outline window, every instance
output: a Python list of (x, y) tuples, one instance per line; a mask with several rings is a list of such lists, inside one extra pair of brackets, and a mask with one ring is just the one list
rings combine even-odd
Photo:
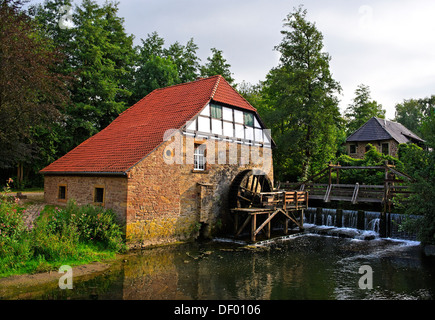
[(389, 144), (387, 143), (382, 143), (381, 148), (383, 154), (385, 155), (389, 155)]
[(195, 144), (194, 153), (194, 170), (204, 171), (206, 162), (205, 151), (206, 145), (204, 144)]
[(59, 185), (58, 188), (58, 200), (66, 200), (66, 185)]
[(356, 154), (356, 146), (355, 144), (351, 144), (349, 147), (350, 149), (349, 153), (352, 154)]
[(244, 124), (247, 126), (253, 127), (254, 125), (254, 115), (251, 113), (244, 113)]
[(210, 105), (211, 109), (211, 117), (217, 119), (222, 119), (222, 107), (217, 105), (212, 104)]
[(234, 122), (237, 123), (243, 124), (244, 117), (243, 115), (243, 111), (238, 110), (234, 110)]
[(94, 203), (104, 204), (104, 197), (105, 191), (104, 187), (95, 187), (94, 192)]
[(233, 120), (233, 110), (231, 108), (223, 107), (222, 110), (223, 120), (229, 121), (232, 122)]

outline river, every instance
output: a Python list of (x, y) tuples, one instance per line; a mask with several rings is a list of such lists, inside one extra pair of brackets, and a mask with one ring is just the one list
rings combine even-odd
[[(57, 282), (31, 289), (27, 288), (17, 289), (16, 295), (7, 298), (54, 300), (72, 299), (129, 300), (215, 300), (273, 300), (296, 299), (302, 300), (409, 299), (435, 299), (435, 265), (433, 261), (423, 257), (419, 243), (415, 241), (388, 239), (360, 240), (306, 233), (263, 242), (254, 246), (224, 238), (218, 238), (212, 241), (178, 244), (132, 252), (103, 272), (91, 277), (73, 279), (73, 289), (60, 289)], [(27, 290), (24, 295), (22, 290)]]

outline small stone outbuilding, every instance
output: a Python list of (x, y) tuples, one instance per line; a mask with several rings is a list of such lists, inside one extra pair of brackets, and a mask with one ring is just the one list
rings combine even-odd
[(376, 147), (378, 151), (384, 154), (393, 156), (397, 158), (398, 154), (398, 145), (404, 143), (414, 143), (421, 146), (424, 140), (419, 137), (404, 126), (399, 123), (375, 117), (373, 117), (346, 139), (346, 149), (349, 156), (355, 158), (362, 159), (367, 149), (367, 145), (371, 144)]
[(255, 108), (233, 89), (221, 75), (155, 90), (124, 112), (108, 126), (41, 171), (44, 176), (45, 201), (58, 206), (74, 199), (78, 204), (95, 204), (114, 210), (125, 229), (128, 243), (145, 245), (176, 241), (196, 237), (200, 231), (209, 234), (216, 233), (228, 224), (228, 195), (231, 183), (236, 175), (242, 171), (252, 169), (257, 173), (266, 174), (273, 182), (272, 152), (273, 140), (263, 124)]

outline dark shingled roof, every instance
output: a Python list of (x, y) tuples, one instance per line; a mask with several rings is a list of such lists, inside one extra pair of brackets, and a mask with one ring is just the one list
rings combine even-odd
[(415, 141), (418, 142), (423, 142), (424, 140), (419, 137), (404, 126), (402, 124), (387, 120), (375, 117), (373, 117), (357, 130), (346, 139), (346, 142), (369, 141), (373, 141), (386, 140), (393, 139), (399, 143), (407, 143)]

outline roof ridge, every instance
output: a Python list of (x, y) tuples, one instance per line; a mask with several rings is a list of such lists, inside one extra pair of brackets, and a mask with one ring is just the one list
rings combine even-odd
[(216, 75), (205, 78), (201, 78), (203, 77), (198, 78), (195, 80), (181, 83), (169, 86), (158, 88), (157, 88), (150, 92), (151, 93), (157, 91), (163, 90), (165, 89), (172, 88), (185, 85), (188, 85), (201, 81), (209, 80), (215, 77), (219, 77), (219, 75)]
[(219, 85), (220, 81), (220, 80), (222, 77), (221, 75), (217, 75), (217, 80), (211, 94), (210, 99), (213, 99)]
[(213, 89), (210, 99), (214, 100), (214, 97), (216, 93), (220, 83), (220, 80), (223, 79), (226, 84), (246, 103), (249, 104), (247, 105), (253, 109), (253, 111), (257, 112), (257, 109), (253, 106), (251, 104), (245, 97), (241, 94), (230, 84), (228, 82), (222, 75), (217, 75), (218, 79), (214, 88)]

